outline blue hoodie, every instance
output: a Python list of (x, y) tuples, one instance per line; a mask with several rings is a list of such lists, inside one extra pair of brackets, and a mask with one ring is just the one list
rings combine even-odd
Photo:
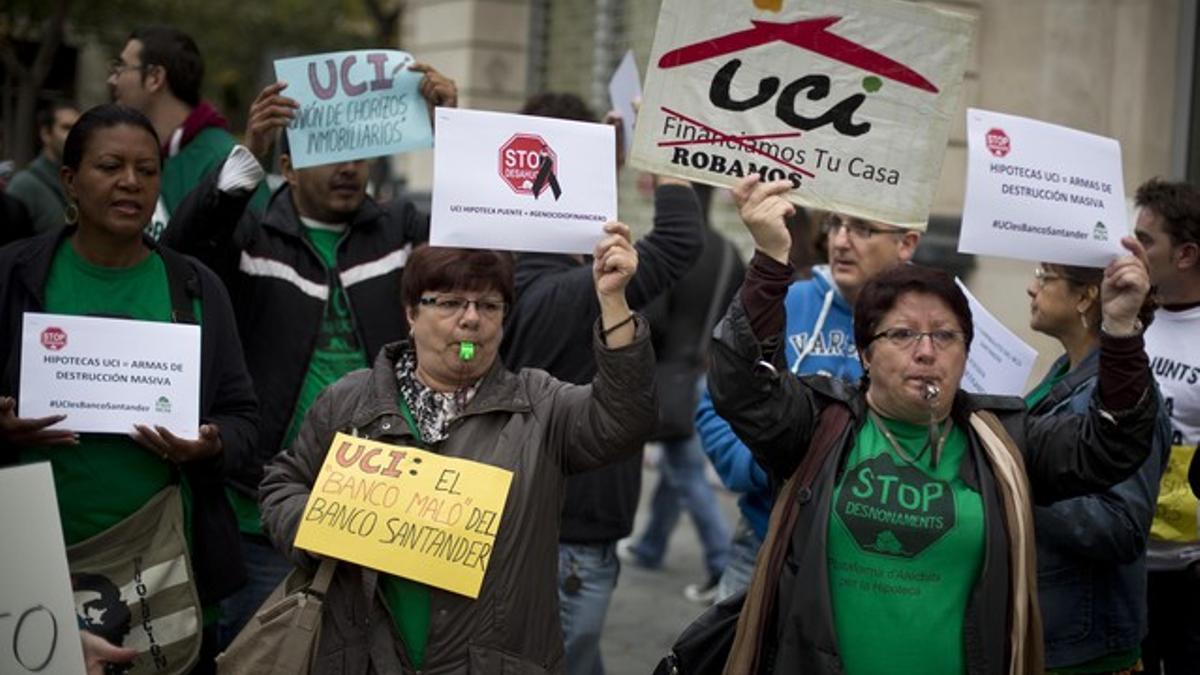
[[(785, 299), (787, 360), (792, 371), (798, 375), (825, 374), (856, 382), (861, 378), (862, 369), (854, 343), (852, 309), (831, 281), (828, 266), (814, 267), (813, 278), (791, 284)], [(696, 428), (703, 448), (727, 488), (744, 494), (738, 501), (741, 511), (761, 540), (765, 535), (774, 494), (766, 473), (755, 461), (749, 449), (735, 435), (728, 423), (716, 414), (706, 388), (696, 411)]]

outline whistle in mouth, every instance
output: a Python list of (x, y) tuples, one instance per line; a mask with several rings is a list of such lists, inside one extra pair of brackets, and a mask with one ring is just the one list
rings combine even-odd
[(471, 361), (475, 356), (475, 344), (472, 342), (463, 341), (465, 342), (460, 342), (459, 357), (461, 361)]
[(926, 401), (931, 401), (937, 398), (940, 393), (940, 388), (936, 385), (928, 381), (925, 385), (924, 397)]

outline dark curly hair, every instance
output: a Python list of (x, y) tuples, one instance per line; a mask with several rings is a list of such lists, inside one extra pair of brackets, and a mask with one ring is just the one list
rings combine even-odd
[(1149, 209), (1162, 218), (1164, 229), (1171, 239), (1173, 246), (1188, 242), (1200, 244), (1200, 190), (1186, 182), (1169, 182), (1156, 178), (1152, 178), (1137, 189), (1135, 197), (1136, 206)]

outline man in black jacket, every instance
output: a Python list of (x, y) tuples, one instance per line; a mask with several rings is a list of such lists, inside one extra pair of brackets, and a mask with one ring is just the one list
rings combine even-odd
[[(267, 86), (251, 106), (246, 148), (236, 147), (219, 170), (206, 178), (205, 187), (187, 198), (178, 211), (187, 215), (163, 234), (165, 244), (201, 258), (223, 278), (233, 298), (241, 338), (261, 405), (260, 442), (268, 459), (290, 445), (307, 410), (321, 390), (352, 370), (367, 367), (384, 344), (403, 338), (409, 329), (398, 303), (401, 274), (412, 247), (428, 239), (428, 214), (420, 214), (410, 201), (381, 207), (366, 194), (368, 163), (362, 160), (295, 169), (285, 139), (280, 163), (286, 184), (274, 193), (262, 218), (244, 209), (263, 173), (261, 158), (269, 157), (274, 134), (289, 122), (296, 103), (280, 94), (284, 85), (277, 83)], [(242, 530), (249, 583), (222, 606), (221, 643), (228, 644), (266, 597), (291, 569), (289, 561), (271, 547), (261, 528), (256, 489), (263, 473), (261, 463), (231, 477), (228, 493)], [(456, 104), (455, 84), (423, 64), (414, 68), (426, 73), (421, 88), (431, 106)]]
[[(568, 671), (571, 675), (598, 675), (604, 672), (599, 650), (600, 634), (619, 568), (614, 544), (630, 534), (640, 490), (641, 452), (628, 460), (600, 470), (568, 478), (560, 538), (559, 597)], [(580, 256), (528, 253), (519, 255), (516, 271), (517, 301), (507, 317), (501, 353), (508, 368), (540, 367), (559, 379), (578, 384), (590, 383), (597, 370), (591, 352), (591, 328), (600, 312), (593, 293), (591, 264)], [(702, 246), (701, 215), (696, 196), (687, 181), (658, 177), (655, 198), (655, 229), (636, 244), (640, 268), (626, 291), (631, 309), (640, 310), (682, 277), (700, 256)], [(522, 113), (594, 122), (594, 118), (580, 98), (567, 94), (542, 94), (528, 101)]]

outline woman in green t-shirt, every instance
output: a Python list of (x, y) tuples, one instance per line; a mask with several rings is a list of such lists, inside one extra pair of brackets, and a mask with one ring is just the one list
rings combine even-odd
[[(784, 300), (792, 275), (787, 256), (792, 242), (783, 219), (794, 209), (782, 196), (793, 188), (787, 181), (761, 184), (754, 175), (735, 187), (734, 195), (757, 249), (741, 290), (715, 334), (708, 380), (714, 405), (774, 479), (783, 484), (725, 668), (725, 673), (802, 673), (852, 675), (883, 673), (1040, 673), (1043, 666), (1033, 534), (1033, 506), (1104, 489), (1132, 474), (1149, 453), (1143, 439), (1152, 431), (1158, 406), (1136, 318), (1149, 287), (1143, 251), (1133, 238), (1122, 241), (1132, 254), (1113, 261), (1105, 272), (1101, 301), (1107, 334), (1101, 342), (1100, 381), (1087, 415), (1030, 416), (1020, 398), (972, 394), (961, 389), (974, 330), (967, 298), (949, 274), (932, 268), (904, 264), (876, 274), (859, 292), (854, 311), (854, 337), (865, 372), (860, 386), (825, 376), (796, 377), (785, 368)], [(833, 263), (851, 268), (860, 262), (848, 257)]]
[[(230, 301), (218, 278), (197, 262), (157, 246), (142, 234), (158, 203), (162, 152), (153, 127), (142, 114), (119, 105), (101, 105), (84, 113), (65, 141), (61, 176), (69, 201), (67, 228), (0, 248), (0, 466), (44, 461), (51, 463), (81, 625), (113, 644), (134, 646), (163, 673), (212, 672), (215, 645), (214, 616), (206, 610), (244, 579), (235, 520), (221, 489), (224, 465), (243, 461), (255, 442), (256, 405), (237, 337)], [(22, 318), (27, 313), (91, 316), (149, 322), (200, 324), (199, 385), (199, 427), (191, 440), (158, 425), (135, 422), (126, 434), (77, 432), (71, 428), (71, 411), (36, 419), (17, 416)], [(83, 361), (68, 372), (74, 379), (140, 373), (132, 363), (100, 370)], [(170, 375), (154, 374), (154, 393), (129, 393), (171, 403), (162, 382)], [(62, 398), (71, 403), (72, 386), (64, 381)], [(70, 343), (55, 353), (71, 357)]]

